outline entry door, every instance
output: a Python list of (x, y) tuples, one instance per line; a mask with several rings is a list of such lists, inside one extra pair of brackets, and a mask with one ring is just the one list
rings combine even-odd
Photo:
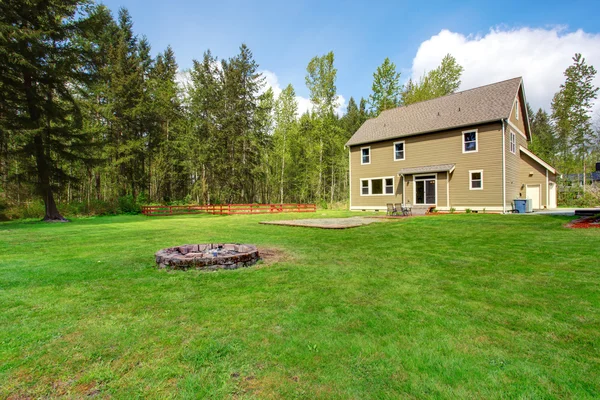
[(549, 182), (549, 203), (548, 207), (551, 208), (556, 208), (557, 206), (557, 201), (556, 184), (553, 182)]
[(540, 203), (541, 193), (540, 186), (538, 185), (527, 185), (526, 192), (526, 197), (532, 200), (532, 205), (533, 209), (540, 209)]
[(423, 176), (415, 177), (415, 204), (420, 205), (436, 205), (436, 175), (430, 176)]

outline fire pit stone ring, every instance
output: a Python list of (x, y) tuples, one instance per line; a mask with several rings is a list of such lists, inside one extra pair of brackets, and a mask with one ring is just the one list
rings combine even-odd
[(158, 268), (180, 270), (195, 269), (212, 271), (222, 269), (234, 269), (251, 266), (259, 260), (259, 254), (256, 246), (247, 244), (191, 244), (173, 247), (160, 250), (155, 255), (155, 260)]

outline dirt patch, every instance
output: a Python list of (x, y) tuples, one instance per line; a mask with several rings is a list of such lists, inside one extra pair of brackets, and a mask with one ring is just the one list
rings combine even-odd
[(363, 217), (350, 217), (348, 218), (325, 218), (288, 220), (272, 221), (266, 221), (260, 222), (260, 224), (289, 226), (318, 228), (323, 229), (343, 229), (356, 227), (371, 224), (371, 223), (384, 222), (381, 220)]
[(577, 229), (600, 228), (600, 217), (598, 214), (597, 216), (587, 217), (582, 218), (572, 221), (565, 226), (571, 228)]
[(259, 247), (258, 250), (260, 258), (262, 262), (258, 265), (272, 265), (277, 263), (290, 261), (294, 258), (283, 250), (278, 248), (271, 248), (273, 247), (265, 248)]

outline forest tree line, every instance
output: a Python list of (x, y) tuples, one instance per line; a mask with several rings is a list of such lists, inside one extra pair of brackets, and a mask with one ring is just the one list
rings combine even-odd
[[(372, 95), (357, 101), (351, 97), (343, 115), (338, 115), (337, 70), (333, 52), (313, 57), (307, 64), (305, 81), (313, 108), (299, 116), (295, 88), (290, 84), (275, 98), (249, 48), (243, 43), (234, 57), (220, 59), (208, 50), (194, 61), (182, 82), (174, 51), (168, 47), (153, 57), (148, 39), (134, 34), (132, 18), (126, 9), (119, 10), (116, 20), (105, 6), (77, 0), (52, 0), (32, 3), (10, 0), (0, 3), (0, 208), (43, 200), (46, 220), (62, 220), (59, 209), (69, 203), (100, 204), (164, 203), (274, 203), (287, 202), (330, 204), (348, 200), (348, 150), (343, 146), (367, 118), (375, 117), (384, 110), (453, 93), (459, 88), (462, 68), (450, 54), (443, 59), (439, 67), (402, 86), (396, 67), (387, 57), (373, 75)], [(597, 130), (592, 129), (589, 110), (598, 90), (590, 84), (596, 71), (577, 55), (564, 85), (554, 98), (552, 115), (531, 112), (535, 152), (566, 171), (590, 162), (600, 146)]]

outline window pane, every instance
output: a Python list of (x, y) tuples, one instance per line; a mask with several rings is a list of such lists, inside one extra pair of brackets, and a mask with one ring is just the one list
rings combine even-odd
[(476, 133), (474, 132), (466, 132), (468, 133), (464, 133), (464, 141), (467, 142), (475, 141), (476, 139)]
[(416, 195), (416, 199), (415, 203), (418, 204), (424, 204), (425, 196), (424, 188), (425, 186), (424, 181), (417, 181), (415, 182), (416, 188), (415, 186)]
[(471, 184), (471, 187), (475, 189), (481, 188), (482, 183), (481, 180), (473, 180)]
[(479, 172), (473, 172), (471, 176), (472, 180), (481, 180), (481, 173)]
[(371, 182), (371, 190), (372, 188), (371, 194), (383, 194), (383, 180), (381, 179), (373, 179)]
[(364, 149), (362, 149), (362, 163), (369, 163), (370, 161), (370, 149), (366, 148)]
[(392, 178), (386, 178), (385, 183), (386, 184), (385, 191), (386, 194), (392, 194), (394, 193), (393, 180)]
[(476, 142), (468, 142), (466, 143), (465, 144), (465, 151), (475, 151), (477, 149), (476, 146)]
[(435, 182), (435, 180), (430, 180), (426, 181), (426, 203), (429, 204), (435, 204), (436, 195), (435, 192), (436, 187)]
[(369, 193), (369, 187), (368, 189), (369, 184), (368, 180), (365, 180), (361, 181), (361, 193), (364, 195), (368, 195)]
[(404, 143), (396, 143), (395, 146), (395, 159), (404, 159)]

